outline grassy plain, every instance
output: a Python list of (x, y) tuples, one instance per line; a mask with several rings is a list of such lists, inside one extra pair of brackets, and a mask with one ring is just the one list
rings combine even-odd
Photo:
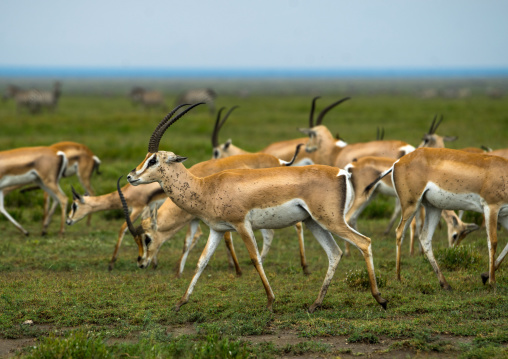
[[(6, 199), (7, 208), (31, 234), (26, 238), (2, 216), (0, 222), (0, 349), (25, 346), (20, 356), (49, 357), (78, 350), (73, 357), (255, 357), (294, 356), (351, 357), (362, 355), (373, 357), (506, 357), (508, 338), (508, 275), (504, 265), (497, 271), (497, 289), (482, 285), (479, 274), (488, 268), (486, 234), (483, 228), (465, 238), (462, 250), (447, 250), (445, 225), (434, 236), (434, 249), (453, 291), (442, 291), (429, 263), (420, 255), (409, 257), (407, 242), (403, 247), (402, 282), (395, 280), (395, 235), (382, 236), (393, 206), (393, 199), (381, 198), (371, 205), (359, 221), (359, 231), (372, 238), (375, 268), (380, 279), (382, 296), (389, 300), (387, 311), (383, 310), (362, 285), (364, 262), (358, 251), (342, 259), (322, 307), (311, 315), (306, 310), (317, 295), (327, 267), (325, 254), (310, 233), (306, 232), (307, 257), (312, 274), (304, 277), (299, 265), (297, 240), (293, 229), (278, 230), (264, 267), (276, 296), (273, 313), (267, 311), (264, 290), (243, 246), (235, 235), (236, 248), (244, 274), (238, 279), (227, 266), (225, 246), (220, 246), (201, 278), (189, 303), (176, 314), (172, 307), (185, 291), (206, 240), (207, 228), (202, 225), (204, 235), (190, 255), (183, 278), (174, 279), (174, 266), (180, 254), (185, 232), (181, 232), (162, 247), (157, 270), (139, 270), (135, 264), (137, 250), (133, 241), (127, 236), (114, 270), (108, 273), (107, 267), (122, 219), (120, 211), (94, 214), (90, 228), (83, 222), (67, 228), (64, 237), (58, 236), (58, 219), (55, 215), (48, 236), (40, 236), (42, 216), (42, 193), (35, 191), (22, 194), (12, 193)], [(114, 191), (117, 177), (126, 174), (144, 158), (152, 130), (165, 113), (155, 109), (148, 111), (134, 107), (122, 96), (68, 95), (64, 94), (57, 112), (34, 115), (17, 112), (12, 102), (0, 103), (0, 149), (50, 144), (64, 140), (80, 142), (89, 146), (102, 160), (101, 175), (94, 175), (93, 184), (98, 195)], [(385, 139), (402, 139), (416, 146), (436, 113), (445, 116), (438, 133), (459, 136), (449, 147), (486, 146), (505, 149), (508, 130), (508, 101), (477, 95), (461, 99), (434, 98), (424, 100), (409, 94), (396, 95), (359, 95), (330, 112), (323, 123), (349, 143), (374, 140), (377, 127), (385, 127)], [(218, 107), (240, 105), (220, 134), (221, 142), (231, 137), (234, 144), (251, 151), (256, 151), (275, 141), (300, 137), (297, 127), (306, 127), (312, 95), (239, 96), (219, 96)], [(214, 120), (203, 107), (189, 114), (166, 133), (160, 147), (189, 158), (187, 167), (211, 157), (210, 135)], [(323, 96), (318, 103), (318, 110), (349, 93), (342, 92)], [(76, 178), (62, 179), (62, 188), (70, 196), (70, 185), (80, 188)], [(501, 230), (497, 253), (508, 243), (506, 231)], [(467, 221), (482, 221), (478, 216), (467, 215)], [(29, 319), (34, 325), (22, 324)]]

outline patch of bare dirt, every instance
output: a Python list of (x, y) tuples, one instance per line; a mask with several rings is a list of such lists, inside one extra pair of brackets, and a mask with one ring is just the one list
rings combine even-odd
[[(361, 357), (368, 358), (394, 358), (398, 359), (407, 358), (440, 358), (444, 359), (455, 358), (458, 353), (437, 353), (417, 352), (411, 349), (389, 350), (390, 346), (397, 342), (389, 338), (380, 338), (380, 342), (375, 344), (359, 343), (352, 343), (348, 342), (348, 337), (344, 336), (337, 336), (306, 338), (299, 337), (297, 333), (292, 331), (282, 331), (277, 333), (257, 336), (245, 336), (240, 339), (254, 343), (272, 343), (278, 348), (283, 348), (289, 345), (296, 345), (306, 342), (314, 342), (326, 344), (330, 346), (331, 352), (322, 354), (314, 353), (299, 355), (283, 355), (282, 358), (337, 358), (337, 357), (345, 359)], [(10, 358), (22, 349), (36, 344), (36, 339), (32, 338), (24, 338), (20, 339), (0, 339), (0, 358)], [(186, 335), (193, 335), (197, 333), (195, 326), (192, 324), (177, 326), (172, 326), (167, 328), (167, 333), (175, 336)], [(448, 341), (453, 344), (466, 343), (470, 343), (473, 339), (468, 337), (444, 336), (438, 338), (443, 341)], [(126, 338), (112, 338), (108, 340), (108, 344), (112, 345), (117, 343), (134, 342), (138, 341), (138, 336), (134, 334)], [(53, 330), (48, 327), (48, 331)], [(60, 328), (58, 330), (66, 331)]]

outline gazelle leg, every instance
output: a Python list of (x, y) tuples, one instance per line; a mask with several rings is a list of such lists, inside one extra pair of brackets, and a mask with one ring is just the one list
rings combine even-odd
[(55, 210), (57, 205), (59, 204), (61, 208), (61, 219), (59, 235), (63, 235), (65, 226), (66, 214), (68, 198), (61, 189), (59, 185), (54, 183), (45, 183), (40, 182), (41, 188), (49, 194), (54, 201), (51, 206), (50, 210), (46, 219), (43, 224), (43, 229), (42, 234), (45, 235), (50, 222), (52, 216)]
[(233, 244), (231, 232), (227, 232), (225, 233), (224, 234), (224, 238), (228, 251), (228, 255), (232, 258), (237, 276), (241, 276), (242, 275), (242, 271), (239, 264)]
[(499, 209), (495, 207), (491, 206), (484, 209), (486, 226), (488, 239), (489, 259), (489, 284), (495, 286), (495, 255), (497, 247), (497, 233), (498, 215)]
[[(508, 253), (508, 242), (498, 257), (495, 261), (494, 266), (494, 271), (496, 271), (499, 267)], [(500, 215), (498, 219), (498, 220), (502, 225), (505, 229), (508, 229), (508, 216), (502, 216)], [(481, 277), (484, 285), (488, 281), (490, 276), (489, 272), (481, 273)]]
[(187, 303), (199, 278), (217, 247), (223, 238), (224, 232), (218, 232), (211, 229), (208, 240), (197, 264), (196, 271), (185, 293), (178, 303), (175, 306), (175, 311), (179, 310), (181, 306)]
[(294, 227), (295, 227), (299, 241), (300, 257), (302, 269), (305, 275), (310, 275), (311, 273), (309, 269), (308, 270), (308, 265), (306, 259), (305, 250), (304, 233), (303, 229), (302, 222), (298, 222)]
[(184, 241), (184, 245), (183, 249), (182, 254), (177, 264), (176, 269), (176, 276), (178, 279), (182, 275), (188, 255), (193, 246), (193, 242), (195, 245), (195, 235), (198, 230), (199, 226), (199, 219), (195, 218), (191, 221)]
[(401, 247), (406, 231), (415, 215), (416, 211), (420, 204), (419, 203), (402, 209), (401, 221), (396, 229), (396, 274), (399, 281), (401, 280), (400, 268), (401, 260)]
[(256, 269), (260, 277), (266, 292), (267, 298), (267, 306), (268, 310), (273, 311), (272, 307), (274, 299), (275, 298), (263, 268), (261, 259), (255, 239), (252, 229), (244, 224), (238, 226), (237, 229), (238, 234), (240, 235), (246, 246), (249, 253), (250, 258)]
[(311, 219), (306, 221), (306, 225), (320, 244), (324, 250), (328, 258), (329, 263), (327, 272), (317, 298), (308, 310), (310, 313), (314, 312), (316, 308), (320, 306), (326, 294), (336, 269), (342, 256), (342, 252), (331, 234), (320, 226), (313, 220)]
[[(113, 254), (108, 266), (108, 270), (111, 271), (113, 268), (118, 256), (119, 250), (123, 240), (125, 234), (127, 230), (127, 224), (128, 223), (124, 222), (121, 227), (119, 233), (116, 245), (115, 246)], [(141, 214), (141, 210), (139, 210), (135, 208), (134, 207), (130, 215), (130, 218), (132, 222), (136, 221), (140, 214)]]
[(424, 252), (438, 278), (440, 284), (442, 288), (446, 290), (450, 290), (451, 288), (443, 275), (433, 254), (432, 245), (432, 237), (439, 222), (441, 217), (442, 210), (426, 203), (424, 206), (425, 210), (425, 218), (422, 231), (420, 238), (420, 242), (422, 246)]
[(274, 235), (274, 230), (270, 229), (262, 229), (259, 231), (261, 231), (263, 238), (263, 243), (262, 250), (260, 256), (263, 263), (271, 247)]
[(4, 203), (4, 195), (3, 190), (0, 190), (0, 212), (6, 216), (8, 220), (12, 223), (24, 234), (28, 236), (29, 234), (29, 232), (24, 229), (14, 218), (10, 216), (8, 212), (5, 210)]
[(391, 217), (388, 225), (383, 234), (386, 235), (388, 235), (396, 220), (400, 215), (401, 211), (400, 201), (397, 197), (396, 200), (394, 211)]
[(367, 237), (354, 230), (345, 223), (345, 226), (336, 225), (334, 228), (330, 227), (333, 233), (342, 238), (348, 241), (360, 250), (364, 257), (371, 287), (371, 293), (378, 303), (385, 309), (388, 301), (386, 299), (382, 298), (378, 288), (375, 273), (372, 253), (371, 240)]

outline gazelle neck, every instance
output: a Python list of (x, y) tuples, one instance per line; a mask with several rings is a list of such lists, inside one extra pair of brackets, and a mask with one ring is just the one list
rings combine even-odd
[(206, 200), (202, 192), (202, 178), (196, 177), (181, 163), (174, 163), (169, 166), (163, 166), (159, 169), (162, 173), (161, 179), (159, 183), (171, 200), (181, 208), (193, 214), (203, 208), (203, 204)]

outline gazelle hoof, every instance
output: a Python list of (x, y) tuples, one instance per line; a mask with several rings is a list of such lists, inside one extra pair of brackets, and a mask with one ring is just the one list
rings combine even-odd
[(482, 273), (481, 276), (482, 281), (484, 285), (486, 284), (489, 279), (489, 273), (485, 272), (487, 273)]

